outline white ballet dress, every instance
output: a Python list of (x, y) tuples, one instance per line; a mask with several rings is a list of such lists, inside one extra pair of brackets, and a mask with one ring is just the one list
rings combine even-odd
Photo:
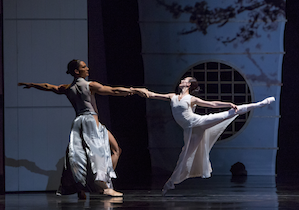
[(209, 154), (211, 149), (219, 137), (227, 127), (238, 115), (233, 108), (227, 111), (214, 114), (200, 115), (194, 113), (195, 107), (191, 107), (191, 99), (193, 96), (189, 95), (185, 95), (180, 101), (177, 94), (171, 98), (171, 103), (172, 113), (175, 120), (183, 129), (184, 133), (184, 145), (178, 159), (177, 164), (170, 178), (164, 186), (163, 190), (174, 189), (174, 184), (178, 184), (188, 178), (197, 177), (207, 178), (211, 176), (212, 168), (209, 158)]

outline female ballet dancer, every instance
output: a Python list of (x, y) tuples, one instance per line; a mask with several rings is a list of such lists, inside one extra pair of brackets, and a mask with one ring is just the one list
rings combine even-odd
[[(175, 120), (184, 130), (184, 145), (178, 159), (177, 164), (171, 176), (165, 184), (162, 190), (163, 197), (169, 189), (173, 189), (175, 188), (174, 184), (178, 184), (188, 178), (197, 177), (207, 178), (211, 176), (212, 169), (209, 159), (209, 152), (221, 134), (225, 129), (238, 115), (243, 114), (257, 107), (262, 107), (276, 100), (274, 97), (267, 98), (260, 102), (242, 105), (238, 106), (232, 103), (216, 101), (206, 101), (189, 94), (199, 90), (197, 79), (190, 77), (185, 77), (179, 85), (180, 92), (178, 95), (174, 93), (160, 94), (144, 90), (139, 91), (146, 91), (150, 99), (157, 99), (170, 101), (173, 116)], [(196, 105), (204, 107), (219, 108), (230, 107), (230, 110), (218, 113), (205, 115), (199, 115), (194, 113)]]

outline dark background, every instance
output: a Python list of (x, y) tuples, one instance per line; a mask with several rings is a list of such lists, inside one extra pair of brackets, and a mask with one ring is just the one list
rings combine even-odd
[[(138, 20), (138, 6), (137, 1), (133, 0), (126, 1), (118, 0), (101, 1), (97, 0), (88, 0), (89, 36), (89, 56), (90, 78), (112, 86), (141, 87), (144, 83), (144, 75), (141, 51), (141, 39)], [(100, 121), (105, 124), (117, 140), (122, 150), (122, 154), (116, 169), (118, 177), (114, 182), (116, 189), (138, 187), (143, 188), (149, 186), (151, 177), (151, 167), (148, 146), (146, 116), (146, 99), (134, 95), (126, 97), (97, 96), (97, 102), (100, 109)]]
[(281, 116), (279, 129), (278, 144), (279, 148), (277, 158), (277, 173), (278, 181), (291, 180), (293, 181), (298, 180), (299, 170), (299, 155), (298, 151), (299, 147), (299, 126), (298, 122), (299, 116), (298, 104), (299, 100), (299, 92), (298, 88), (299, 76), (298, 66), (299, 56), (298, 52), (299, 46), (299, 15), (298, 11), (299, 7), (299, 1), (293, 0), (287, 0), (286, 15), (287, 22), (286, 24), (284, 41), (285, 45), (285, 54), (283, 64), (282, 79), (283, 85), (281, 94), (280, 109)]

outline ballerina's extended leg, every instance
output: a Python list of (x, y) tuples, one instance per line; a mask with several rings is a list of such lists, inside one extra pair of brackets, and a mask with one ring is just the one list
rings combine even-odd
[(275, 101), (275, 98), (273, 97), (269, 97), (259, 102), (255, 103), (246, 104), (238, 106), (238, 112), (237, 110), (236, 114), (240, 114), (240, 115), (250, 111), (255, 108), (259, 108), (260, 106), (260, 108), (270, 104), (271, 103)]

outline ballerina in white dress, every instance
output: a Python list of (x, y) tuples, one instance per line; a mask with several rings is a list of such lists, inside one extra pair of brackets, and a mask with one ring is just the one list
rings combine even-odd
[[(181, 91), (179, 95), (174, 93), (160, 94), (148, 91), (147, 93), (150, 98), (170, 101), (173, 116), (175, 120), (184, 130), (184, 145), (178, 159), (177, 164), (171, 176), (164, 186), (162, 192), (164, 196), (169, 189), (175, 189), (174, 184), (178, 184), (190, 177), (198, 177), (207, 178), (211, 176), (212, 169), (209, 159), (209, 152), (219, 137), (226, 128), (238, 115), (246, 113), (255, 108), (265, 106), (276, 100), (274, 97), (267, 98), (260, 102), (247, 104), (238, 106), (232, 103), (216, 101), (206, 101), (189, 94), (198, 89), (198, 83), (196, 79), (192, 77), (185, 77), (178, 86)], [(216, 108), (230, 107), (230, 110), (218, 113), (205, 115), (199, 115), (194, 113), (196, 104), (198, 106)]]

